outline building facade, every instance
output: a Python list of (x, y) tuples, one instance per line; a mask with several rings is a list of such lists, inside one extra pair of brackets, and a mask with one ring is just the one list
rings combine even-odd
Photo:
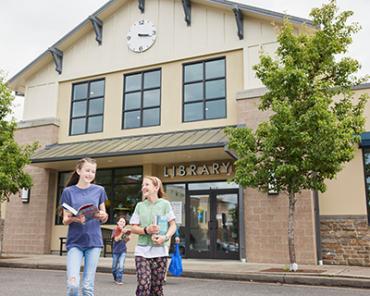
[[(97, 183), (105, 187), (109, 197), (106, 206), (111, 218), (105, 227), (113, 228), (115, 217), (122, 214), (130, 217), (136, 203), (141, 200), (140, 188), (143, 175), (155, 175), (161, 178), (175, 211), (181, 236), (181, 246), (187, 258), (237, 259), (253, 262), (287, 263), (288, 259), (287, 236), (287, 197), (282, 194), (270, 195), (232, 183), (234, 155), (227, 148), (227, 139), (223, 131), (225, 127), (243, 125), (254, 127), (269, 115), (258, 110), (259, 97), (266, 91), (251, 69), (258, 62), (260, 51), (272, 54), (277, 47), (276, 27), (285, 17), (278, 13), (227, 1), (129, 0), (111, 0), (9, 80), (9, 85), (16, 92), (25, 96), (23, 121), (19, 123), (16, 138), (20, 144), (38, 141), (42, 146), (32, 157), (32, 164), (26, 168), (33, 177), (33, 186), (23, 200), (15, 196), (4, 208), (5, 218), (3, 238), (3, 251), (9, 253), (47, 253), (59, 251), (59, 237), (65, 237), (67, 230), (58, 215), (59, 200), (67, 177), (74, 168), (75, 161), (83, 157), (93, 157), (98, 161)], [(328, 182), (328, 191), (324, 194), (307, 191), (302, 193), (297, 204), (296, 236), (297, 262), (304, 264), (315, 264), (320, 260), (331, 263), (368, 265), (368, 229), (367, 192), (364, 166), (367, 162), (366, 133), (364, 140), (355, 157), (333, 181)], [(310, 29), (311, 21), (290, 17), (297, 30)], [(135, 241), (135, 237), (128, 247), (132, 253)], [(356, 92), (369, 91), (365, 85)]]

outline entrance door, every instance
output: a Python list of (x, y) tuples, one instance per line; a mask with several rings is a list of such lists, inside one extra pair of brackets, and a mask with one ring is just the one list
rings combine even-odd
[(232, 189), (218, 189), (214, 190), (210, 189), (206, 190), (188, 191), (186, 204), (187, 206), (186, 212), (188, 221), (186, 229), (186, 254), (191, 258), (233, 259), (239, 259), (239, 245), (238, 228), (239, 224), (238, 213), (238, 190)]

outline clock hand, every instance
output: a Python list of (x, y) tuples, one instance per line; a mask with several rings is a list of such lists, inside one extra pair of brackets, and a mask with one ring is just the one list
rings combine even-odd
[(152, 35), (145, 33), (138, 33), (138, 36), (141, 37), (151, 37)]

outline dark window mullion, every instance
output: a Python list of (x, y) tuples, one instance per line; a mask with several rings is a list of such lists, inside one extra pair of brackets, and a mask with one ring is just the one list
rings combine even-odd
[(225, 97), (215, 97), (217, 98), (213, 98), (205, 99), (205, 102), (213, 101), (217, 100), (221, 100), (221, 99), (225, 100)]
[(192, 101), (184, 102), (184, 105), (187, 105), (197, 103), (202, 103), (203, 102), (203, 98), (202, 100)]
[(142, 90), (144, 91), (148, 91), (153, 90), (160, 89), (160, 87), (152, 87), (150, 88), (146, 88)]
[(142, 108), (142, 111), (147, 110), (153, 109), (157, 109), (161, 106), (157, 105), (159, 106), (153, 106)]
[(184, 82), (184, 85), (192, 84), (199, 83), (204, 81), (204, 79), (200, 80), (196, 80), (188, 82)]
[(218, 80), (225, 79), (225, 76), (221, 76), (219, 77), (213, 78), (205, 79), (206, 82)]
[(140, 114), (140, 127), (143, 127), (143, 114), (144, 98), (144, 72), (142, 72), (141, 75), (141, 84), (142, 82), (141, 89), (141, 97)]
[(90, 98), (90, 88), (91, 82), (88, 83), (87, 96), (86, 112), (85, 127), (85, 132), (87, 135), (88, 131), (88, 120), (89, 114)]
[(205, 104), (206, 100), (205, 100), (206, 98), (206, 79), (205, 81), (206, 72), (205, 74), (206, 68), (206, 64), (207, 63), (203, 62), (203, 82), (202, 80), (203, 86), (203, 120), (207, 119), (206, 118), (206, 102)]

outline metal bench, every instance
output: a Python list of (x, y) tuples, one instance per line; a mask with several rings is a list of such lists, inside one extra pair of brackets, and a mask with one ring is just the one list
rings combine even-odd
[[(103, 257), (105, 257), (108, 255), (112, 255), (112, 240), (111, 238), (112, 230), (107, 228), (101, 228), (103, 241)], [(65, 237), (59, 237), (60, 242), (60, 246), (59, 255), (62, 256), (64, 252), (65, 253), (67, 252), (65, 248), (66, 242), (67, 242), (67, 238)]]

